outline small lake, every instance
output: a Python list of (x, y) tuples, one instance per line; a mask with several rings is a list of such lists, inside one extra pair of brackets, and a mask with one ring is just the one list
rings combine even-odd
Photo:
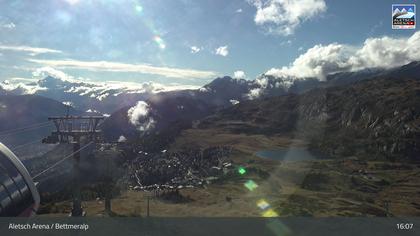
[(273, 160), (286, 161), (302, 161), (313, 160), (324, 159), (321, 154), (308, 151), (307, 148), (299, 147), (293, 147), (289, 148), (280, 149), (272, 150), (263, 150), (256, 152), (257, 157), (265, 158)]

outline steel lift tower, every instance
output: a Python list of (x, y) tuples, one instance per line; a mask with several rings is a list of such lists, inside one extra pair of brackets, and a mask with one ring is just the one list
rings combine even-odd
[(47, 137), (42, 140), (43, 143), (52, 144), (62, 143), (69, 144), (73, 144), (73, 156), (74, 162), (73, 174), (74, 172), (73, 181), (73, 206), (71, 216), (83, 216), (84, 212), (81, 205), (81, 196), (80, 173), (80, 161), (81, 141), (89, 145), (93, 143), (101, 142), (102, 132), (97, 129), (98, 125), (104, 118), (103, 116), (69, 116), (68, 114), (64, 116), (51, 117), (47, 118), (55, 124), (56, 131), (54, 131)]

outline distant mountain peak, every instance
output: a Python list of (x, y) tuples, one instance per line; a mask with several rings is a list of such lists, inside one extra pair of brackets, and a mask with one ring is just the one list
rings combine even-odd
[[(71, 85), (71, 84), (76, 82), (77, 81), (72, 81), (72, 82), (56, 77), (54, 77), (49, 75), (44, 78), (37, 81), (37, 84), (44, 87), (48, 87), (49, 89), (56, 88), (63, 88), (63, 87)], [(82, 83), (81, 80), (80, 83)]]

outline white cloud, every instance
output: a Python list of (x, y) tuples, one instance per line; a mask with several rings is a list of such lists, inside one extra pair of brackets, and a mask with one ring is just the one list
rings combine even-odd
[[(162, 84), (150, 81), (142, 83), (119, 81), (93, 81), (87, 78), (76, 78), (52, 67), (41, 67), (32, 72), (33, 78), (10, 78), (0, 83), (0, 88), (14, 93), (15, 94), (36, 94), (40, 92), (52, 90), (59, 91), (63, 93), (69, 93), (76, 94), (80, 96), (86, 96), (94, 98), (101, 101), (110, 96), (118, 96), (121, 94), (139, 94), (143, 93), (147, 94), (180, 90), (190, 90), (199, 89), (201, 86), (193, 85), (172, 83), (168, 84)], [(44, 80), (48, 76), (52, 77), (53, 82), (49, 81)]]
[(288, 46), (292, 44), (293, 42), (293, 41), (289, 39), (289, 40), (284, 41), (279, 44), (281, 46)]
[(105, 93), (101, 94), (97, 96), (96, 95), (96, 99), (99, 99), (97, 100), (102, 101), (110, 95), (109, 93)]
[(323, 80), (326, 74), (329, 73), (339, 72), (341, 70), (338, 68), (343, 68), (348, 67), (344, 55), (349, 54), (346, 52), (347, 48), (342, 45), (335, 43), (325, 46), (321, 45), (317, 45), (311, 48), (301, 55), (293, 62), (291, 66), (285, 67), (278, 69), (274, 68), (269, 70), (266, 74), (275, 76), (280, 77), (296, 77), (300, 78), (311, 77), (317, 77), (321, 80)]
[(229, 54), (229, 50), (227, 45), (223, 46), (216, 48), (215, 53), (217, 55), (219, 55), (225, 57)]
[(232, 99), (231, 98), (230, 102), (232, 105), (236, 105), (240, 103), (238, 100)]
[(149, 82), (139, 83), (134, 82), (114, 81), (108, 81), (103, 83), (99, 82), (91, 82), (98, 85), (100, 85), (105, 86), (109, 88), (123, 90), (129, 93), (142, 93), (147, 92), (154, 93), (171, 91), (180, 90), (190, 90), (197, 89), (201, 86), (194, 85), (182, 84), (162, 84), (150, 81)]
[(136, 126), (139, 131), (147, 131), (153, 128), (155, 124), (155, 122), (153, 118), (149, 115), (150, 111), (150, 107), (146, 102), (142, 101), (138, 101), (136, 105), (130, 108), (127, 113), (129, 121), (132, 125)]
[(257, 25), (263, 26), (267, 29), (269, 33), (275, 33), (283, 35), (289, 35), (293, 34), (295, 30), (301, 23), (320, 15), (322, 13), (326, 11), (327, 7), (324, 0), (252, 0), (248, 0), (248, 2), (255, 6), (257, 10), (254, 20)]
[(65, 60), (50, 60), (30, 59), (29, 57), (28, 61), (56, 68), (63, 69), (80, 69), (92, 71), (122, 72), (130, 72), (146, 74), (150, 74), (162, 76), (170, 78), (198, 79), (209, 78), (217, 77), (217, 73), (212, 71), (205, 71), (189, 69), (172, 68), (168, 67), (162, 67), (154, 66), (146, 64), (132, 64), (116, 62), (104, 61), (95, 61)]
[(91, 113), (100, 113), (100, 112), (94, 109), (89, 109), (87, 110), (86, 111), (86, 112)]
[(13, 83), (25, 82), (26, 83), (32, 83), (37, 81), (37, 79), (31, 78), (30, 78), (15, 77), (11, 78), (10, 78), (7, 80)]
[(267, 77), (266, 75), (262, 75), (258, 77), (253, 81), (251, 81), (252, 85), (252, 88), (246, 96), (247, 98), (252, 100), (260, 97), (265, 94), (269, 91), (273, 89), (281, 89), (286, 91), (293, 85), (294, 81), (296, 78), (287, 77), (275, 78)]
[(244, 10), (240, 8), (235, 11), (237, 13), (242, 13), (243, 11)]
[(193, 46), (189, 49), (191, 49), (191, 53), (194, 54), (195, 54), (201, 51), (201, 48), (197, 47), (198, 46)]
[(233, 78), (234, 77), (236, 79), (245, 79), (246, 77), (246, 75), (244, 71), (238, 70), (240, 71), (235, 71), (234, 74)]
[(138, 101), (136, 105), (128, 110), (128, 114), (130, 122), (131, 123), (134, 125), (138, 125), (139, 119), (140, 118), (147, 116), (149, 112), (149, 106), (146, 102), (142, 101)]
[(4, 45), (0, 45), (0, 50), (5, 51), (13, 51), (30, 53), (30, 55), (35, 55), (49, 53), (62, 53), (62, 51), (53, 49), (46, 48), (42, 48), (26, 46), (20, 46)]
[(264, 77), (257, 77), (259, 78), (255, 79), (254, 84), (258, 87), (251, 89), (247, 95), (248, 99), (252, 100), (260, 97), (264, 92), (267, 89), (268, 85), (268, 79)]
[(420, 32), (418, 31), (410, 37), (396, 38), (387, 37), (387, 36), (379, 38), (368, 38), (364, 43), (363, 47), (357, 50), (353, 56), (349, 58), (349, 63), (356, 69), (371, 67), (393, 67), (403, 65), (416, 60), (420, 60)]
[(80, 0), (65, 0), (68, 4), (72, 5), (76, 5), (75, 4), (79, 3)]
[(40, 67), (42, 68), (37, 68), (36, 70), (32, 72), (32, 76), (39, 79), (42, 79), (48, 76), (50, 76), (60, 80), (75, 83), (82, 83), (82, 81), (80, 80), (76, 80), (73, 76), (69, 75), (62, 71), (55, 69), (51, 67)]
[(327, 45), (316, 45), (308, 50), (297, 58), (291, 65), (280, 68), (273, 68), (264, 74), (271, 75), (278, 77), (291, 77), (298, 78), (315, 77), (323, 81), (328, 74), (347, 71), (354, 71), (369, 68), (390, 68), (403, 65), (413, 61), (420, 60), (420, 32), (416, 32), (410, 37), (391, 38), (387, 36), (378, 38), (369, 38), (360, 46), (356, 46), (334, 43)]
[(118, 91), (113, 95), (116, 96), (121, 93), (154, 93), (188, 89), (197, 89), (201, 86), (193, 85), (175, 84), (162, 84), (150, 81), (142, 83), (119, 81), (108, 81), (102, 82), (94, 81), (84, 78), (76, 78), (62, 71), (49, 67), (42, 67), (35, 70), (32, 74), (35, 78), (30, 80), (41, 80), (48, 76), (58, 79), (65, 82), (69, 82), (67, 90), (64, 92), (73, 93), (78, 93), (82, 96), (94, 93), (96, 98), (100, 100), (110, 95), (107, 91), (113, 90)]
[(66, 106), (73, 107), (74, 107), (74, 103), (70, 101), (63, 101), (62, 104)]
[(13, 29), (17, 26), (12, 22), (8, 23), (5, 23), (0, 26), (7, 29)]
[(264, 90), (264, 88), (253, 88), (255, 89), (251, 89), (247, 95), (247, 98), (251, 100), (259, 98), (262, 94)]
[(121, 135), (118, 140), (118, 142), (125, 142), (128, 140), (122, 135)]
[(48, 89), (39, 85), (35, 83), (29, 83), (17, 82), (20, 80), (4, 80), (4, 81), (0, 83), (0, 88), (20, 95), (33, 94), (34, 94), (40, 91), (44, 91)]

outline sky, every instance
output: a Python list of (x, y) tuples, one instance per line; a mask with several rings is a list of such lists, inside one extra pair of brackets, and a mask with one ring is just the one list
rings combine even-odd
[[(58, 70), (77, 78), (94, 81), (155, 82), (164, 84), (203, 85), (220, 76), (228, 75), (238, 78), (253, 79), (263, 73), (281, 76), (314, 76), (322, 79), (329, 73), (373, 67), (386, 67), (399, 65), (414, 60), (419, 60), (420, 34), (415, 30), (391, 30), (392, 0), (354, 0), (350, 1), (328, 0), (121, 0), (0, 0), (0, 81), (13, 78), (32, 79), (37, 75), (36, 71), (53, 69)], [(416, 1), (404, 0), (396, 3), (416, 3)]]

